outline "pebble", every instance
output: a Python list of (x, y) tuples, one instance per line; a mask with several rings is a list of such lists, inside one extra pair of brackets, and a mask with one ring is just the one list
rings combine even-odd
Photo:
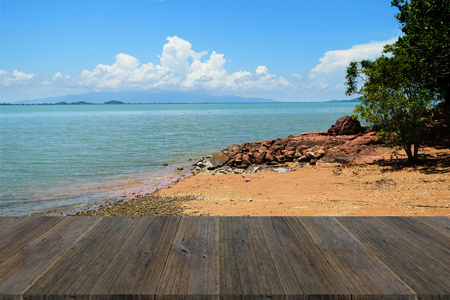
[(246, 177), (245, 182), (250, 182), (251, 181), (248, 177), (247, 179)]
[(178, 166), (177, 169), (178, 170), (182, 170), (185, 169), (181, 166)]
[(252, 199), (248, 199), (247, 202), (252, 202), (253, 200)]

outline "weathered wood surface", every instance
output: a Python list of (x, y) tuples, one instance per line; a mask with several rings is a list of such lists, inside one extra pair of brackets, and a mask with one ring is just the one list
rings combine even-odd
[(0, 299), (220, 299), (322, 299), (377, 300), (450, 299), (450, 218), (376, 217), (96, 217), (0, 217)]
[[(339, 217), (338, 220), (364, 244), (368, 246), (371, 251), (405, 282), (417, 295), (419, 299), (450, 299), (450, 266), (441, 262), (449, 260), (448, 255), (443, 257), (436, 255), (441, 249), (440, 245), (431, 244), (427, 246), (417, 240), (426, 239), (430, 235), (428, 231), (421, 231), (413, 230), (409, 227), (399, 228), (391, 218), (383, 217), (369, 217), (347, 218)], [(439, 237), (438, 239), (445, 243), (448, 249), (450, 245), (448, 237), (429, 227), (427, 228), (431, 231), (436, 231), (432, 234)], [(404, 223), (410, 218), (395, 218)]]

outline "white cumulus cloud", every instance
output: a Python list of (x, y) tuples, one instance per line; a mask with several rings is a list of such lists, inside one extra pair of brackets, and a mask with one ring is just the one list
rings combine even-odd
[(122, 53), (116, 55), (116, 62), (111, 65), (98, 64), (93, 71), (85, 70), (76, 80), (81, 85), (95, 88), (96, 90), (145, 89), (155, 88), (168, 89), (220, 91), (237, 91), (281, 89), (290, 88), (290, 83), (282, 77), (270, 74), (266, 66), (258, 66), (254, 74), (247, 71), (239, 71), (232, 74), (227, 73), (225, 66), (226, 60), (223, 55), (214, 51), (208, 56), (206, 51), (198, 52), (194, 51), (190, 42), (175, 36), (167, 38), (168, 43), (164, 44), (160, 59), (160, 66), (149, 63), (141, 65), (135, 57)]
[(190, 66), (189, 59), (196, 61), (200, 60), (207, 52), (198, 53), (192, 50), (192, 46), (189, 42), (182, 39), (176, 36), (172, 37), (168, 37), (167, 39), (169, 42), (163, 46), (163, 51), (160, 57), (161, 64), (163, 67), (171, 69), (175, 73), (186, 75), (189, 71)]
[(29, 74), (15, 70), (11, 73), (8, 73), (8, 72), (4, 70), (0, 70), (0, 85), (6, 86), (13, 85), (19, 85), (24, 83), (30, 80), (34, 77), (33, 73)]
[(313, 68), (309, 77), (314, 78), (321, 74), (327, 74), (343, 70), (348, 66), (351, 61), (355, 61), (366, 59), (374, 59), (380, 56), (382, 52), (385, 45), (394, 43), (397, 39), (396, 38), (385, 41), (372, 42), (365, 44), (352, 46), (350, 49), (341, 50), (337, 50), (327, 51), (322, 58), (319, 58), (320, 64)]

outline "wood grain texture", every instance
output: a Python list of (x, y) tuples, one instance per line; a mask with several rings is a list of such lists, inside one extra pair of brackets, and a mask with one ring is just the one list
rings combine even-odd
[(90, 293), (91, 299), (103, 299), (103, 296), (124, 295), (131, 297), (139, 297), (139, 299), (153, 299), (159, 279), (161, 276), (168, 254), (171, 247), (180, 221), (180, 217), (144, 217), (135, 229), (130, 237), (107, 269), (102, 275), (95, 286)]
[(18, 222), (20, 219), (20, 217), (0, 217), (0, 232), (2, 232), (7, 228), (13, 224)]
[(414, 217), (414, 218), (422, 223), (427, 225), (431, 228), (450, 238), (450, 218), (448, 217)]
[(155, 295), (155, 299), (176, 299), (182, 297), (194, 297), (204, 299), (218, 299), (219, 291), (219, 278), (218, 251), (219, 247), (218, 232), (218, 219), (211, 217), (182, 217), (176, 233), (163, 271), (159, 280)]
[(430, 258), (423, 250), (416, 247), (388, 226), (375, 217), (353, 217), (351, 218), (341, 217), (336, 218), (347, 228), (363, 243), (396, 274), (415, 292), (420, 299), (448, 299), (450, 292), (450, 278), (447, 266), (443, 266), (434, 258)]
[[(286, 294), (290, 297), (300, 294), (309, 299), (320, 298), (326, 295), (334, 295), (336, 299), (350, 299), (350, 294), (336, 273), (308, 234), (296, 218), (292, 217), (263, 217), (259, 219), (271, 254), (273, 258), (284, 288)], [(299, 288), (300, 292), (295, 291), (295, 287), (292, 287), (292, 282)], [(291, 276), (295, 279), (294, 283), (289, 277), (287, 281), (284, 277)]]
[(370, 300), (450, 300), (450, 255), (449, 218), (385, 217), (102, 217), (38, 217), (0, 217), (0, 300), (60, 300), (137, 299), (141, 300), (180, 299), (282, 299), (323, 300), (327, 299)]
[(64, 255), (67, 250), (78, 242), (90, 228), (100, 221), (100, 218), (91, 217), (89, 218), (66, 218), (62, 220), (54, 226), (37, 237), (2, 263), (0, 265), (0, 294), (5, 295), (20, 295), (59, 259)]
[(88, 299), (90, 291), (95, 285), (98, 279), (114, 258), (141, 219), (129, 217), (112, 217), (108, 218), (104, 218), (95, 226), (71, 249), (67, 251), (66, 255), (55, 264), (33, 285), (23, 294), (26, 299), (36, 298), (39, 296), (45, 296), (51, 299)]
[(257, 299), (268, 297), (275, 299), (283, 299), (285, 292), (282, 286), (277, 269), (271, 255), (259, 222), (257, 218), (243, 217), (220, 217), (220, 224), (219, 228), (220, 240), (220, 253), (219, 257), (220, 261), (220, 299)]
[(415, 299), (415, 293), (395, 274), (364, 245), (339, 222), (335, 218), (327, 217), (298, 217), (299, 221), (306, 230), (332, 267), (339, 275), (340, 278), (351, 294), (353, 299), (407, 299), (411, 300)]
[(62, 220), (64, 218), (58, 217), (39, 217), (28, 217), (20, 218), (15, 222), (6, 228), (2, 228), (0, 235), (0, 264), (13, 254), (21, 249), (31, 241), (41, 234), (48, 230)]
[(450, 273), (450, 238), (444, 235), (413, 218), (405, 217), (381, 217), (376, 219), (405, 239), (416, 248), (421, 250), (426, 255), (448, 269), (446, 270)]

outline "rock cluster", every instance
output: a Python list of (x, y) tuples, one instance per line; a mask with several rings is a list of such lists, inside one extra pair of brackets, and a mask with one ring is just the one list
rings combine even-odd
[(289, 164), (294, 163), (314, 165), (318, 163), (331, 163), (335, 162), (346, 163), (370, 163), (380, 159), (387, 149), (379, 145), (375, 132), (369, 132), (356, 121), (350, 117), (342, 117), (326, 132), (315, 131), (289, 137), (230, 146), (218, 153), (200, 160), (194, 163), (198, 171), (207, 170), (214, 170), (224, 173), (232, 172), (237, 173), (251, 173), (265, 169), (269, 169), (282, 172), (289, 171)]

